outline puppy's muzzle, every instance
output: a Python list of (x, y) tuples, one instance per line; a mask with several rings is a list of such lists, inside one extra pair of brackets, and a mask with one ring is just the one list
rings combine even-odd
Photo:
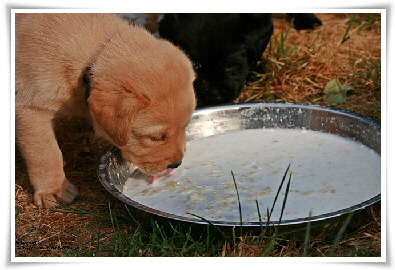
[(174, 169), (179, 167), (182, 163), (183, 162), (176, 162), (178, 163), (173, 163), (167, 166), (167, 169)]

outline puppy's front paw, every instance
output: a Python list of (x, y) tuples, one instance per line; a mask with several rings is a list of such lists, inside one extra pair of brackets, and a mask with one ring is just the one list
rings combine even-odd
[(59, 203), (68, 205), (72, 203), (74, 199), (78, 196), (78, 189), (66, 179), (61, 187), (62, 188), (52, 189), (53, 190), (46, 189), (41, 191), (36, 189), (34, 196), (34, 202), (36, 206), (40, 209), (53, 209), (59, 207)]

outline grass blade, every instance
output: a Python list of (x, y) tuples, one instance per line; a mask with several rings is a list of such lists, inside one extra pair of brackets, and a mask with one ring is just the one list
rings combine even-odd
[(290, 167), (291, 164), (289, 164), (284, 174), (279, 187), (276, 194), (275, 198), (273, 202), (272, 209), (271, 207), (270, 214), (269, 213), (268, 218), (270, 218), (273, 212), (275, 204), (276, 204), (279, 194), (282, 188), (284, 181), (285, 183), (286, 176)]
[(235, 178), (232, 170), (231, 172), (234, 184), (236, 191), (238, 203), (239, 212), (240, 224), (240, 238), (242, 235), (242, 229), (243, 223), (242, 216), (242, 212), (240, 199), (238, 189)]
[(303, 255), (301, 256), (306, 257), (307, 257), (308, 245), (310, 237), (311, 223), (310, 218), (311, 220), (311, 216), (312, 214), (310, 210), (309, 215), (308, 222), (306, 226), (306, 232), (304, 242)]
[(329, 257), (333, 257), (334, 255), (335, 250), (339, 243), (342, 236), (351, 220), (353, 216), (354, 212), (351, 212), (347, 217), (346, 219), (342, 225), (336, 236), (330, 251), (328, 255)]
[(350, 39), (350, 36), (348, 36), (350, 30), (352, 25), (356, 18), (356, 14), (354, 14), (354, 15), (351, 19), (348, 24), (348, 26), (344, 35), (341, 41), (341, 44), (345, 43), (346, 41)]
[(187, 214), (194, 216), (206, 222), (211, 226), (217, 229), (220, 234), (221, 234), (223, 238), (227, 238), (227, 235), (216, 226), (210, 221), (202, 217), (195, 214), (191, 213), (188, 212)]
[(280, 225), (282, 220), (283, 215), (289, 192), (290, 185), (291, 181), (291, 174), (290, 174), (286, 189), (285, 194), (283, 201), (283, 202), (282, 206), (279, 220), (278, 225)]
[(272, 238), (268, 245), (260, 252), (258, 256), (260, 257), (267, 253), (274, 247), (275, 243), (276, 243), (274, 238)]
[(256, 199), (255, 201), (256, 203), (258, 214), (259, 221), (261, 232), (263, 232), (263, 225), (260, 211), (259, 206), (258, 200)]
[[(53, 209), (50, 211), (55, 212), (65, 213), (82, 214), (86, 214), (101, 218), (108, 218), (108, 215), (104, 214), (102, 214), (95, 212), (91, 212), (75, 208), (71, 207), (67, 205), (64, 205), (60, 203), (57, 203), (63, 207), (67, 208), (65, 209)], [(50, 201), (49, 199), (48, 201)]]

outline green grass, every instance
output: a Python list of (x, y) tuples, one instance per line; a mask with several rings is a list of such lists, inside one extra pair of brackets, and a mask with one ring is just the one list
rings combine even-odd
[[(130, 207), (119, 202), (115, 205), (109, 205), (107, 213), (94, 213), (70, 207), (60, 210), (53, 211), (86, 215), (92, 215), (101, 220), (101, 222), (90, 224), (93, 235), (91, 240), (85, 242), (80, 239), (79, 232), (75, 230), (77, 248), (63, 251), (62, 255), (68, 257), (175, 257), (186, 256), (190, 257), (244, 256), (273, 256), (288, 255), (279, 253), (279, 250), (287, 246), (293, 250), (292, 256), (315, 256), (324, 257), (337, 256), (336, 252), (340, 248), (349, 250), (345, 256), (381, 256), (371, 250), (375, 243), (368, 245), (347, 240), (355, 237), (355, 232), (348, 233), (346, 229), (353, 217), (353, 213), (347, 216), (336, 233), (323, 239), (316, 239), (309, 233), (316, 228), (316, 224), (308, 222), (304, 228), (283, 230), (281, 226), (270, 224), (270, 217), (279, 195), (288, 177), (288, 181), (285, 188), (285, 195), (281, 206), (280, 223), (284, 212), (291, 183), (291, 174), (287, 177), (290, 167), (288, 166), (281, 180), (276, 197), (271, 209), (267, 208), (268, 218), (266, 223), (261, 222), (260, 232), (252, 234), (247, 229), (243, 230), (243, 226), (240, 200), (239, 199), (240, 226), (233, 228), (218, 227), (207, 221), (207, 225), (200, 225), (178, 222), (170, 219), (158, 218), (151, 216), (147, 219), (142, 219), (134, 214)], [(108, 233), (101, 233), (98, 225), (106, 225), (111, 227), (112, 231)], [(255, 251), (253, 255), (246, 253), (247, 248)], [(320, 247), (325, 246), (326, 250), (315, 248), (318, 242)], [(236, 193), (238, 188), (232, 172)], [(260, 221), (261, 217), (257, 201), (258, 213)]]
[(269, 43), (269, 47), (268, 50), (272, 52), (272, 54), (274, 57), (278, 62), (282, 62), (284, 59), (288, 59), (296, 49), (298, 47), (296, 46), (286, 45), (286, 42), (290, 32), (293, 26), (293, 18), (289, 26), (286, 30), (281, 33), (279, 37), (273, 36)]
[(76, 240), (78, 247), (72, 250), (63, 251), (62, 255), (68, 257), (163, 257), (208, 256), (212, 257), (223, 256), (244, 256), (242, 246), (248, 245), (260, 251), (254, 256), (278, 256), (278, 250), (285, 246), (290, 246), (300, 253), (296, 256), (313, 256), (326, 257), (335, 256), (337, 248), (344, 247), (350, 250), (345, 256), (381, 256), (371, 251), (374, 243), (366, 246), (348, 242), (346, 238), (351, 238), (353, 234), (344, 234), (352, 215), (348, 216), (334, 239), (324, 241), (320, 243), (330, 247), (325, 253), (319, 253), (315, 247), (316, 243), (310, 244), (317, 240), (311, 240), (310, 231), (312, 224), (308, 222), (303, 234), (305, 240), (301, 240), (300, 231), (291, 230), (279, 233), (276, 225), (274, 234), (269, 234), (265, 231), (261, 235), (255, 236), (248, 233), (239, 236), (235, 228), (230, 232), (218, 227), (214, 228), (210, 225), (199, 227), (189, 224), (182, 224), (170, 220), (160, 221), (151, 218), (146, 221), (138, 221), (132, 224), (124, 221), (134, 217), (123, 217), (110, 214), (105, 221), (111, 223), (113, 231), (108, 234), (102, 234), (97, 230), (92, 240), (83, 242), (79, 238), (78, 231), (76, 231)]
[(64, 252), (62, 256), (75, 257), (135, 257), (139, 256), (150, 257), (197, 256), (216, 256), (218, 252), (222, 247), (223, 243), (220, 239), (213, 237), (209, 226), (203, 230), (196, 232), (193, 225), (188, 226), (169, 220), (164, 222), (160, 222), (152, 218), (146, 221), (142, 221), (130, 223), (124, 222), (134, 217), (122, 217), (109, 214), (106, 221), (111, 223), (113, 232), (109, 234), (101, 234), (97, 231), (94, 239), (83, 243), (77, 236), (78, 248)]

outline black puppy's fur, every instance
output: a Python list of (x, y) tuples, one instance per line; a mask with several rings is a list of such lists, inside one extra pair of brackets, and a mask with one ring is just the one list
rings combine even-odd
[(322, 22), (312, 13), (289, 13), (290, 18), (293, 18), (294, 28), (297, 30), (312, 30), (316, 28), (317, 27), (322, 25)]
[[(199, 107), (232, 102), (240, 93), (246, 80), (247, 74), (260, 60), (273, 32), (273, 25), (270, 13), (256, 14), (249, 14), (245, 13), (239, 14), (187, 14), (165, 14), (159, 24), (159, 35), (163, 38), (167, 39), (183, 49), (193, 61), (197, 75), (194, 85)], [(294, 20), (295, 29), (311, 29), (322, 23), (312, 14), (289, 14)]]

